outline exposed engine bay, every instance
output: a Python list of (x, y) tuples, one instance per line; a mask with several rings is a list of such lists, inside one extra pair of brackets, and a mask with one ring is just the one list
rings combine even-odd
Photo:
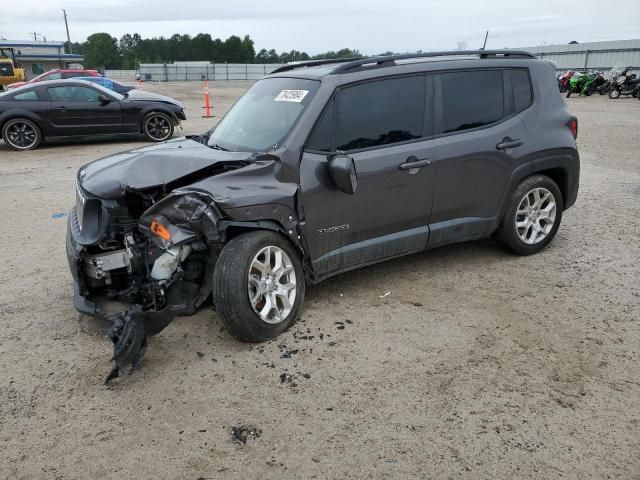
[[(75, 285), (75, 307), (83, 313), (103, 317), (112, 323), (107, 335), (114, 344), (113, 367), (106, 379), (106, 383), (140, 365), (148, 344), (148, 337), (157, 334), (178, 316), (193, 314), (211, 294), (214, 268), (217, 254), (225, 243), (229, 228), (244, 227), (246, 222), (235, 222), (233, 208), (223, 212), (219, 206), (229, 202), (230, 197), (222, 197), (206, 185), (207, 181), (244, 168), (273, 170), (274, 158), (243, 153), (244, 158), (212, 161), (210, 157), (200, 165), (190, 157), (191, 165), (185, 165), (171, 157), (177, 178), (171, 178), (171, 170), (163, 169), (165, 178), (156, 178), (139, 167), (148, 158), (143, 147), (136, 163), (131, 157), (112, 159), (108, 157), (80, 169), (76, 187), (76, 204), (70, 212), (67, 239), (67, 254)], [(198, 142), (186, 139), (166, 143), (160, 152), (151, 147), (156, 162), (172, 143), (181, 143), (183, 148), (193, 149)], [(113, 314), (104, 306), (117, 301), (127, 307)], [(259, 220), (260, 227), (282, 230), (281, 223)], [(290, 223), (296, 219), (281, 205), (281, 217)], [(246, 198), (249, 188), (240, 189)], [(100, 161), (106, 163), (99, 169), (95, 168)], [(208, 152), (219, 153), (205, 147)]]

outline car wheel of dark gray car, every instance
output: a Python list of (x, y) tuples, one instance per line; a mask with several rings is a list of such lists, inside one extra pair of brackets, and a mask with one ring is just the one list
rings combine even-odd
[(555, 182), (545, 175), (532, 175), (521, 182), (511, 196), (510, 203), (500, 225), (494, 235), (497, 242), (509, 250), (520, 255), (530, 255), (538, 252), (547, 246), (553, 239), (559, 227), (563, 211), (563, 199), (560, 191)]
[(213, 298), (216, 309), (230, 332), (236, 337), (244, 341), (259, 342), (274, 338), (285, 330), (299, 318), (304, 300), (305, 284), (302, 266), (299, 256), (287, 239), (278, 233), (267, 231), (255, 231), (237, 236), (229, 241), (221, 251), (214, 272)]
[(167, 114), (160, 112), (153, 112), (144, 117), (142, 125), (144, 135), (152, 141), (159, 142), (167, 140), (173, 135), (174, 127), (172, 120)]
[(42, 135), (38, 126), (33, 122), (24, 118), (14, 118), (6, 122), (2, 129), (2, 137), (7, 146), (14, 150), (21, 151), (31, 150), (38, 147), (42, 140)]

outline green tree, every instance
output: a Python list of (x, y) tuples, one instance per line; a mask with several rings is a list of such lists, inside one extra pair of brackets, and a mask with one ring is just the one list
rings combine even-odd
[(64, 50), (66, 53), (70, 53), (78, 55), (83, 55), (84, 53), (84, 48), (83, 44), (75, 42), (64, 42)]
[(245, 35), (241, 43), (243, 51), (244, 59), (244, 63), (253, 63), (255, 59), (256, 54), (255, 53), (254, 43), (252, 39), (251, 39), (249, 35)]
[(85, 52), (84, 63), (86, 67), (93, 68), (100, 68), (111, 69), (120, 68), (121, 64), (121, 60), (118, 51), (117, 39), (106, 33), (95, 33), (88, 37), (84, 45)]

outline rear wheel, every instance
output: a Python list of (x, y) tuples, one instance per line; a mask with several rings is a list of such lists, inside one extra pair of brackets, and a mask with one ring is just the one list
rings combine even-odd
[(278, 233), (267, 231), (256, 231), (240, 235), (229, 241), (221, 251), (214, 270), (214, 280), (213, 297), (216, 310), (231, 333), (243, 341), (259, 342), (274, 338), (285, 330), (299, 318), (304, 300), (305, 286), (304, 274), (299, 256), (287, 239)]
[(621, 95), (621, 93), (619, 89), (614, 89), (616, 88), (609, 90), (609, 98), (614, 99), (616, 99), (620, 97)]
[(33, 150), (39, 146), (42, 140), (42, 135), (38, 126), (30, 120), (23, 118), (15, 118), (7, 121), (2, 129), (2, 137), (9, 148), (19, 151)]
[(559, 228), (563, 211), (563, 200), (560, 190), (554, 181), (543, 175), (533, 175), (520, 183), (512, 195), (510, 204), (497, 230), (494, 234), (494, 239), (505, 248), (519, 255), (529, 255), (539, 252), (551, 242)]
[(167, 140), (173, 135), (174, 127), (172, 120), (167, 114), (160, 112), (152, 112), (143, 118), (142, 126), (142, 130), (145, 136), (152, 141), (159, 142)]

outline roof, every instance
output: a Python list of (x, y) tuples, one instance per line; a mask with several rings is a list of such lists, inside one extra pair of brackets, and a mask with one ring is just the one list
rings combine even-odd
[(18, 40), (6, 40), (2, 39), (4, 40), (0, 40), (0, 46), (9, 47), (43, 47), (58, 48), (64, 46), (64, 42), (60, 41), (46, 41), (48, 42), (40, 41)]
[(523, 48), (523, 49), (536, 54), (543, 52), (545, 53), (564, 52), (583, 52), (587, 50), (605, 50), (628, 49), (640, 49), (640, 39), (630, 39), (628, 40), (622, 40), (595, 42), (589, 42), (573, 44), (565, 44), (547, 45)]

